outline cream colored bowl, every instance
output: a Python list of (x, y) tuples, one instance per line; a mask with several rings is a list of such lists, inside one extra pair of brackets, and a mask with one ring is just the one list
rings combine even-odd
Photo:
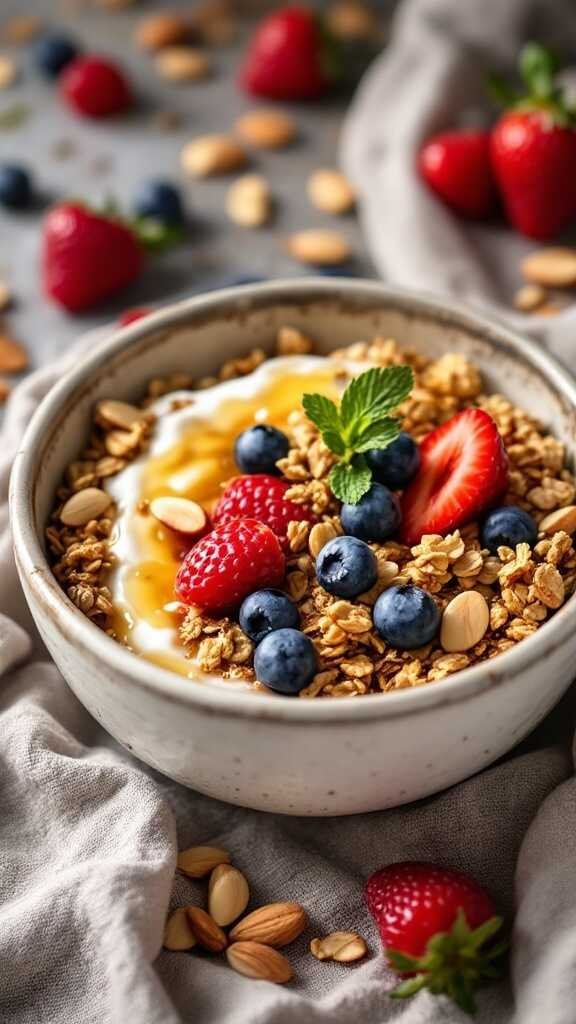
[(316, 701), (265, 697), (189, 681), (138, 658), (105, 635), (74, 607), (52, 577), (41, 537), (58, 482), (86, 436), (93, 404), (101, 397), (138, 400), (150, 378), (180, 371), (209, 375), (220, 363), (257, 345), (270, 348), (278, 326), (288, 323), (310, 332), (325, 351), (379, 333), (435, 356), (449, 350), (463, 350), (481, 366), (489, 385), (539, 416), (566, 444), (572, 458), (575, 447), (576, 388), (565, 372), (535, 344), (451, 304), (367, 282), (309, 279), (233, 288), (177, 304), (116, 333), (71, 371), (47, 396), (30, 424), (15, 463), (11, 484), (12, 529), (21, 581), (40, 633), (69, 685), (91, 714), (124, 746), (142, 760), (184, 784), (219, 799), (264, 810), (307, 815), (351, 814), (408, 802), (451, 785), (491, 763), (524, 737), (557, 701), (573, 679), (576, 653), (576, 602), (574, 597), (536, 634), (494, 660), (477, 665), (434, 685), (382, 695)]

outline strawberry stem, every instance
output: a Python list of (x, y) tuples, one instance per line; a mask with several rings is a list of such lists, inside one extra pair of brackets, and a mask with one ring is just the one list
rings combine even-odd
[(576, 110), (568, 104), (564, 92), (557, 84), (556, 77), (561, 68), (560, 62), (554, 52), (535, 42), (529, 42), (522, 49), (519, 60), (520, 75), (525, 87), (523, 92), (517, 91), (498, 75), (489, 76), (487, 84), (488, 92), (496, 102), (504, 107), (526, 112), (542, 111), (561, 127), (576, 128)]

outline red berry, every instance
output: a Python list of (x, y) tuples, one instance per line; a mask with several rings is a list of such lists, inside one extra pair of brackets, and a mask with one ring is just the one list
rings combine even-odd
[(73, 313), (87, 309), (126, 286), (139, 276), (143, 263), (143, 251), (133, 232), (119, 221), (95, 213), (78, 204), (61, 204), (51, 210), (44, 221), (43, 232), (42, 269), (45, 292), (56, 302)]
[(118, 319), (119, 324), (122, 326), (127, 326), (149, 315), (153, 310), (149, 307), (136, 307), (125, 310), (121, 313)]
[(418, 159), (420, 173), (431, 189), (454, 211), (469, 218), (478, 219), (486, 218), (494, 211), (497, 195), (495, 182), (490, 159), (490, 135), (485, 131), (455, 131), (438, 135), (432, 138), (423, 146)]
[(323, 33), (317, 16), (307, 8), (296, 6), (288, 6), (274, 11), (260, 22), (251, 41), (241, 72), (241, 82), (250, 93), (278, 100), (298, 100), (318, 97), (327, 90), (329, 83), (325, 70)]
[(60, 87), (63, 95), (74, 110), (84, 116), (94, 118), (102, 118), (118, 113), (131, 105), (132, 99), (130, 86), (123, 72), (111, 60), (97, 56), (79, 56), (66, 67), (60, 78)]
[(285, 568), (285, 559), (278, 539), (269, 527), (252, 518), (245, 518), (217, 526), (190, 549), (181, 565), (176, 578), (176, 593), (184, 603), (197, 605), (209, 611), (220, 611), (236, 606), (247, 596), (254, 591), (264, 587), (279, 587), (283, 581)]
[(214, 511), (213, 518), (216, 523), (229, 522), (247, 516), (256, 519), (270, 527), (280, 540), (286, 551), (288, 545), (287, 530), (289, 522), (305, 520), (311, 522), (317, 521), (309, 509), (286, 498), (285, 494), (290, 485), (280, 478), (264, 474), (253, 474), (235, 478), (226, 488), (218, 502)]
[(496, 502), (506, 489), (508, 477), (508, 457), (494, 420), (482, 409), (469, 408), (459, 413), (424, 437), (420, 445), (420, 471), (401, 497), (403, 542), (409, 545), (417, 544), (424, 534), (445, 534), (475, 518)]

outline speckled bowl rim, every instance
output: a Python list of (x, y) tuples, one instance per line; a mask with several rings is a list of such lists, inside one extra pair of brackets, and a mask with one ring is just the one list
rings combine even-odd
[(522, 670), (538, 661), (544, 665), (576, 628), (576, 594), (533, 635), (493, 660), (479, 663), (432, 685), (351, 699), (307, 701), (273, 697), (195, 684), (167, 670), (155, 666), (111, 639), (78, 610), (60, 588), (51, 571), (34, 523), (35, 472), (53, 431), (58, 412), (77, 391), (80, 398), (89, 378), (104, 369), (109, 359), (141, 343), (148, 335), (180, 325), (194, 316), (205, 320), (272, 305), (275, 301), (307, 304), (322, 300), (356, 303), (360, 299), (438, 320), (490, 342), (504, 344), (516, 358), (541, 374), (576, 416), (576, 385), (558, 362), (534, 342), (458, 303), (365, 280), (311, 278), (279, 281), (223, 289), (176, 303), (112, 334), (61, 379), (44, 398), (28, 426), (14, 464), (10, 485), (11, 524), (17, 560), (40, 606), (42, 615), (58, 616), (59, 626), (76, 635), (78, 649), (106, 662), (109, 667), (131, 677), (133, 685), (166, 697), (170, 702), (192, 707), (205, 714), (297, 723), (335, 723), (411, 715), (427, 709), (460, 702), (516, 677), (520, 687)]

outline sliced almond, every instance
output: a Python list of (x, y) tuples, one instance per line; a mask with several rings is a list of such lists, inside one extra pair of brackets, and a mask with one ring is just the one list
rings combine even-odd
[(241, 167), (246, 163), (246, 156), (241, 146), (231, 137), (224, 134), (215, 134), (197, 137), (186, 144), (181, 154), (181, 164), (184, 171), (194, 177), (204, 177), (228, 173)]
[(279, 329), (276, 344), (278, 355), (308, 354), (314, 350), (314, 343), (311, 338), (304, 334), (299, 329), (289, 326), (284, 326)]
[(191, 878), (201, 878), (210, 874), (217, 865), (230, 862), (230, 856), (228, 852), (220, 848), (205, 846), (195, 846), (182, 851), (178, 854), (177, 863), (178, 869)]
[(287, 239), (286, 245), (289, 252), (292, 257), (302, 263), (322, 266), (327, 265), (337, 265), (345, 262), (351, 257), (351, 248), (347, 240), (337, 232), (325, 229), (309, 229), (294, 234)]
[(163, 946), (167, 949), (174, 951), (188, 950), (195, 946), (196, 940), (189, 924), (187, 915), (186, 908), (178, 908), (169, 917), (166, 923), (163, 942)]
[(244, 227), (260, 227), (268, 221), (271, 213), (271, 193), (267, 182), (261, 175), (251, 174), (240, 178), (231, 185), (228, 191), (226, 199), (226, 208), (228, 215), (233, 222)]
[(307, 182), (307, 192), (312, 205), (318, 209), (328, 213), (337, 215), (349, 212), (355, 204), (355, 193), (350, 183), (343, 173), (337, 170), (329, 169), (320, 169), (313, 172)]
[(367, 947), (363, 938), (354, 932), (336, 931), (322, 938), (314, 938), (310, 944), (310, 951), (317, 960), (332, 960), (345, 963), (354, 962), (363, 958), (367, 952)]
[(186, 908), (187, 919), (193, 934), (196, 940), (202, 947), (210, 952), (219, 953), (223, 951), (227, 945), (227, 939), (225, 934), (222, 930), (207, 912), (200, 908), (191, 906)]
[(240, 117), (235, 124), (235, 129), (239, 136), (251, 146), (261, 149), (279, 149), (288, 145), (294, 140), (296, 133), (295, 122), (288, 115), (273, 109), (262, 108), (250, 111)]
[(559, 531), (563, 531), (569, 535), (571, 535), (576, 532), (576, 506), (572, 505), (563, 507), (552, 512), (543, 518), (539, 524), (539, 531), (550, 536)]
[(272, 947), (281, 947), (291, 942), (299, 936), (307, 925), (307, 916), (302, 906), (292, 902), (279, 902), (263, 906), (252, 912), (236, 924), (230, 933), (230, 939), (234, 941), (252, 941), (259, 942)]
[(514, 306), (521, 311), (526, 312), (534, 311), (546, 301), (547, 294), (544, 288), (537, 284), (527, 284), (518, 289), (514, 296)]
[(110, 506), (112, 500), (109, 494), (99, 488), (89, 487), (72, 495), (65, 503), (60, 513), (60, 519), (65, 525), (75, 527), (84, 525), (94, 519), (98, 519)]
[(9, 88), (16, 80), (18, 73), (17, 65), (12, 59), (4, 55), (0, 55), (0, 89)]
[(524, 259), (521, 265), (522, 272), (527, 281), (546, 287), (568, 287), (576, 285), (576, 249), (560, 247), (553, 247), (535, 251)]
[(139, 425), (135, 425), (131, 430), (113, 430), (107, 433), (104, 439), (105, 448), (109, 455), (121, 458), (138, 448), (142, 440), (143, 433)]
[(135, 406), (121, 401), (113, 400), (104, 400), (98, 403), (96, 410), (96, 415), (100, 423), (105, 426), (129, 431), (137, 424), (141, 423), (144, 418), (144, 412)]
[(244, 976), (258, 980), (265, 980), (277, 983), (284, 983), (289, 981), (293, 976), (291, 967), (287, 959), (276, 950), (251, 940), (233, 943), (226, 951), (226, 955), (228, 962), (233, 969)]
[(186, 19), (177, 14), (168, 12), (150, 15), (138, 23), (135, 33), (134, 39), (137, 46), (142, 49), (154, 51), (171, 45), (180, 43), (185, 41), (189, 33), (189, 25)]
[(155, 69), (161, 77), (167, 80), (178, 82), (187, 82), (200, 80), (206, 78), (210, 73), (210, 61), (204, 52), (196, 48), (181, 46), (170, 46), (161, 50), (157, 55), (154, 62)]
[(206, 526), (207, 518), (203, 508), (196, 502), (185, 498), (174, 496), (157, 497), (151, 501), (149, 507), (150, 513), (163, 525), (176, 532), (191, 536), (200, 534)]
[(314, 525), (310, 531), (308, 542), (309, 551), (313, 558), (317, 558), (323, 547), (331, 540), (337, 536), (337, 531), (334, 525), (328, 522), (322, 522)]
[(16, 341), (7, 334), (0, 332), (0, 373), (13, 373), (18, 372), (26, 368), (28, 364), (28, 356), (24, 348)]
[(449, 602), (444, 611), (441, 626), (440, 641), (444, 650), (450, 653), (467, 651), (482, 639), (489, 625), (490, 614), (486, 600), (480, 592), (473, 590), (468, 590), (459, 594)]
[(237, 868), (226, 865), (219, 865), (212, 873), (209, 885), (208, 909), (211, 916), (219, 926), (228, 926), (245, 911), (250, 895), (248, 883), (244, 876)]

